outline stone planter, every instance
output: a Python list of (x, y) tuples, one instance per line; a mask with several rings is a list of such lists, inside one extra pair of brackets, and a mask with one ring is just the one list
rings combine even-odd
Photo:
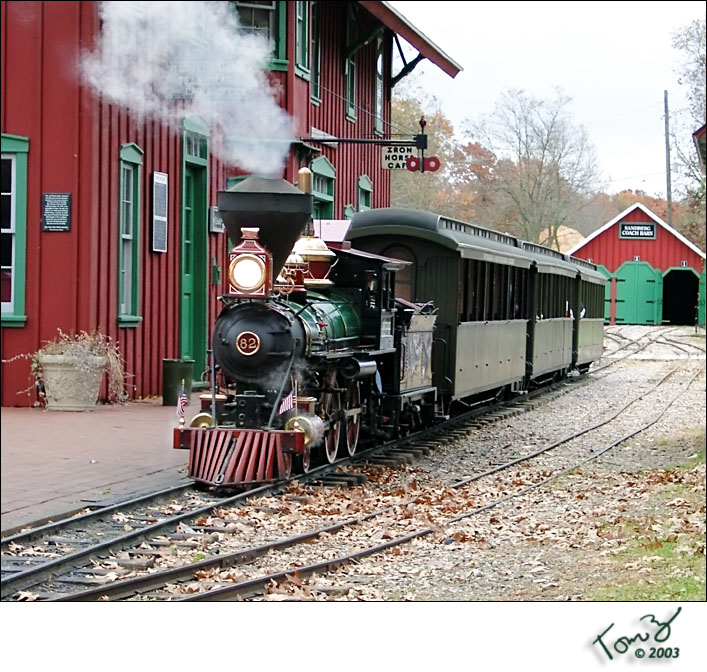
[(43, 354), (38, 357), (38, 362), (41, 367), (48, 409), (64, 411), (83, 411), (92, 410), (96, 405), (104, 372), (108, 361), (107, 357), (93, 356), (77, 358), (65, 355), (49, 355)]

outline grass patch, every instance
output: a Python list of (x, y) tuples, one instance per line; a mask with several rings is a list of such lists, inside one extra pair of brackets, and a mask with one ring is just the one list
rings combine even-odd
[[(686, 465), (665, 470), (652, 470), (642, 474), (652, 486), (661, 485), (651, 489), (647, 503), (655, 504), (654, 515), (627, 520), (617, 529), (616, 537), (624, 543), (621, 550), (612, 556), (606, 582), (587, 592), (584, 599), (602, 601), (705, 601), (707, 597), (705, 543), (705, 470), (701, 467), (705, 462), (705, 451), (704, 447)], [(662, 474), (666, 478), (655, 478)]]

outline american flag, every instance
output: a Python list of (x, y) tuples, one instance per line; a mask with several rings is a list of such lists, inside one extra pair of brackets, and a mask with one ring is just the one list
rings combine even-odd
[(296, 392), (294, 387), (289, 394), (283, 400), (280, 405), (278, 413), (282, 414), (290, 410), (295, 407), (296, 403)]
[(188, 398), (184, 390), (184, 386), (182, 381), (182, 384), (179, 395), (177, 405), (177, 409), (176, 413), (178, 417), (183, 416), (185, 411), (185, 409), (188, 404)]

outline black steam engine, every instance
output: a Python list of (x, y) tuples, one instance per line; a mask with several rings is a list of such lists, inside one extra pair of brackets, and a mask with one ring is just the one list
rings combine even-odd
[(346, 242), (341, 249), (330, 249), (312, 233), (311, 217), (312, 198), (308, 191), (309, 170), (299, 172), (304, 192), (285, 181), (251, 176), (227, 192), (219, 192), (219, 209), (233, 246), (228, 258), (227, 289), (221, 298), (225, 306), (213, 327), (212, 341), (211, 392), (202, 395), (202, 410), (186, 425), (175, 429), (174, 448), (190, 449), (189, 473), (196, 481), (215, 486), (232, 486), (285, 479), (294, 468), (306, 472), (318, 463), (334, 462), (338, 455), (354, 455), (360, 440), (395, 435), (433, 419), (438, 397), (432, 383), (430, 354), (435, 317), (430, 308), (394, 299), (395, 275), (409, 263), (353, 249)]

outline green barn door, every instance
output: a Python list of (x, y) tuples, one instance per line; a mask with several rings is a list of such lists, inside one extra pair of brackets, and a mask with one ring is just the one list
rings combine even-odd
[(195, 381), (199, 381), (206, 366), (208, 303), (207, 261), (208, 233), (208, 175), (207, 142), (205, 136), (185, 130), (183, 145), (181, 252), (180, 340), (179, 349), (180, 358), (194, 360), (193, 375)]
[(616, 271), (617, 293), (616, 322), (623, 324), (661, 324), (662, 318), (662, 275), (659, 270), (655, 269), (647, 262), (626, 262)]

